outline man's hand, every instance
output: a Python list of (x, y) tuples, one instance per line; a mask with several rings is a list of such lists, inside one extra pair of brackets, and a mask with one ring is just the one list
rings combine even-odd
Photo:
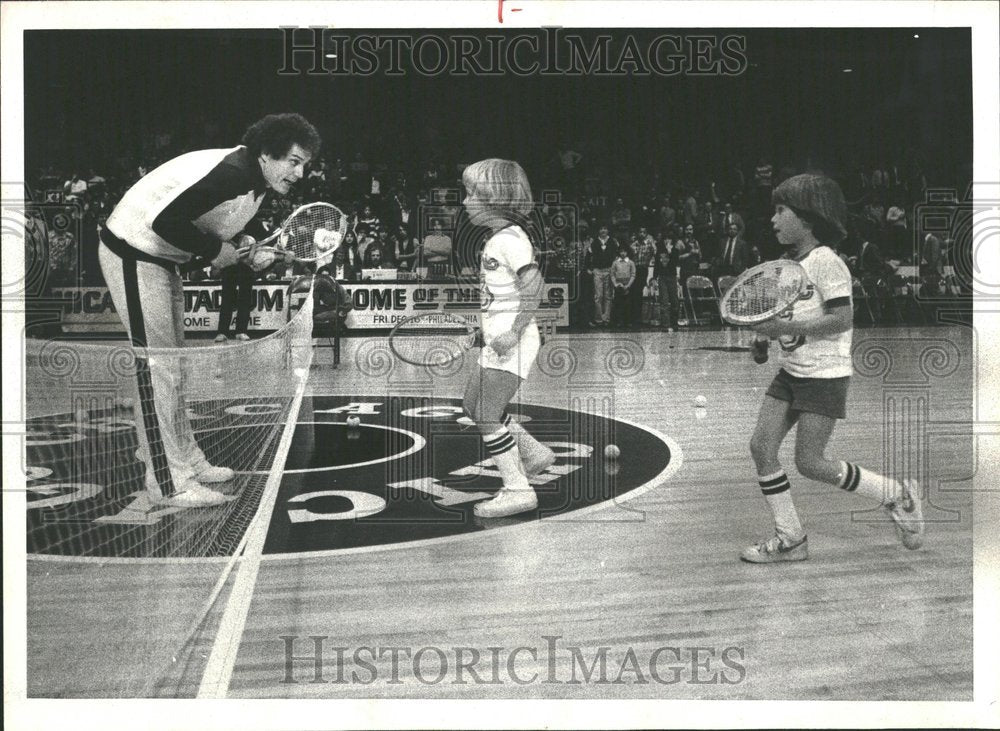
[(219, 253), (211, 262), (212, 266), (220, 270), (239, 263), (239, 256), (233, 243), (227, 241), (222, 243)]
[(489, 345), (500, 358), (504, 358), (507, 353), (517, 344), (520, 338), (519, 334), (510, 330), (503, 333), (492, 340)]

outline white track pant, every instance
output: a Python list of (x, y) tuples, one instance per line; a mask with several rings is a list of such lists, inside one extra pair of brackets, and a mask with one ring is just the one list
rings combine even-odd
[(175, 349), (184, 347), (184, 304), (182, 280), (176, 268), (135, 258), (113, 252), (103, 241), (99, 248), (99, 261), (115, 307), (128, 332), (136, 358), (135, 366), (139, 398), (135, 413), (139, 452), (146, 465), (145, 485), (154, 498), (171, 495), (180, 490), (197, 474), (208, 466), (204, 453), (196, 443), (187, 413), (184, 395), (184, 369), (182, 353), (148, 353), (146, 349)]

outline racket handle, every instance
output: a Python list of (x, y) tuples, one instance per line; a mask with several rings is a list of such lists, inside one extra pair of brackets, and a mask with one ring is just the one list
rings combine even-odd
[(769, 358), (769, 339), (755, 339), (752, 344), (751, 351), (755, 363), (759, 364), (763, 364), (767, 362)]

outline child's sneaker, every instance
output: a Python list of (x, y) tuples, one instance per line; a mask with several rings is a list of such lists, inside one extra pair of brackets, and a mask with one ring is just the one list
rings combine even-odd
[(895, 525), (897, 536), (906, 548), (913, 550), (920, 548), (923, 542), (925, 527), (922, 512), (922, 498), (919, 483), (911, 479), (905, 479), (903, 483), (903, 494), (900, 500), (894, 503), (889, 503), (885, 507)]
[(770, 538), (758, 544), (746, 548), (740, 556), (741, 560), (752, 563), (766, 563), (790, 561), (800, 561), (808, 559), (807, 535), (803, 535), (798, 541), (789, 541), (776, 534)]
[(523, 490), (515, 490), (503, 488), (492, 499), (477, 503), (474, 507), (474, 514), (481, 518), (495, 518), (513, 515), (535, 509), (538, 505), (536, 493), (531, 489)]

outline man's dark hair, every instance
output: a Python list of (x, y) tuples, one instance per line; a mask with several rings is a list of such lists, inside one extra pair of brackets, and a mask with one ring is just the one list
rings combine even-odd
[(296, 113), (269, 114), (247, 128), (241, 142), (255, 159), (264, 153), (273, 158), (282, 158), (286, 156), (293, 145), (297, 144), (315, 158), (321, 146), (321, 138), (315, 127), (302, 116)]

